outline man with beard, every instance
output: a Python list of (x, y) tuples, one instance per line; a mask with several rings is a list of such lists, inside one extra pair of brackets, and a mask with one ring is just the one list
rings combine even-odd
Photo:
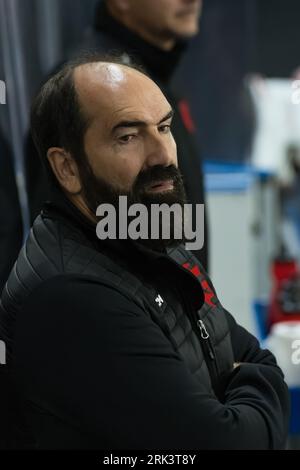
[(159, 246), (151, 240), (109, 239), (102, 241), (97, 238), (95, 208), (102, 203), (115, 203), (119, 195), (129, 195), (132, 201), (185, 202), (181, 179), (177, 166), (176, 145), (171, 131), (172, 111), (169, 103), (156, 84), (141, 71), (112, 59), (95, 58), (82, 59), (68, 64), (44, 85), (32, 106), (32, 132), (39, 152), (56, 187), (55, 194), (35, 222), (26, 244), (9, 279), (1, 300), (0, 339), (6, 341), (8, 365), (12, 384), (18, 392), (18, 401), (35, 449), (253, 449), (276, 449), (284, 447), (288, 418), (288, 393), (282, 373), (270, 351), (260, 349), (257, 340), (235, 322), (234, 318), (222, 307), (210, 282), (196, 258), (182, 247), (178, 240), (160, 241)]
[[(101, 0), (97, 8), (94, 27), (88, 33), (82, 42), (73, 52), (76, 57), (80, 51), (94, 50), (103, 53), (115, 51), (122, 56), (122, 60), (125, 64), (131, 61), (142, 64), (146, 71), (160, 86), (174, 110), (173, 125), (173, 134), (176, 140), (178, 160), (183, 177), (188, 201), (194, 206), (205, 202), (203, 177), (200, 153), (196, 146), (194, 135), (194, 125), (190, 112), (188, 103), (182, 94), (172, 90), (171, 83), (175, 70), (187, 47), (187, 40), (197, 34), (199, 26), (199, 19), (201, 12), (202, 0)], [(44, 179), (39, 167), (35, 152), (29, 149), (27, 166), (29, 199), (31, 207), (31, 212), (35, 215), (40, 209), (41, 200), (44, 196), (46, 187)], [(207, 217), (205, 217), (205, 242), (203, 247), (193, 253), (208, 271), (209, 238), (207, 234)]]

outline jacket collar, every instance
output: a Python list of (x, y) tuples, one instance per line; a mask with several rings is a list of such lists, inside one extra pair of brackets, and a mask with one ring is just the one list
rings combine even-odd
[(126, 252), (131, 256), (136, 255), (145, 257), (149, 260), (153, 261), (162, 258), (168, 258), (168, 250), (162, 251), (153, 250), (144, 245), (130, 239), (122, 240), (98, 240), (96, 233), (96, 224), (89, 220), (67, 197), (59, 188), (52, 187), (51, 192), (51, 198), (43, 205), (42, 215), (47, 215), (63, 221), (80, 229), (93, 245), (97, 249), (101, 249), (102, 245), (106, 247), (123, 254)]
[(67, 224), (75, 229), (80, 230), (94, 248), (98, 251), (102, 251), (109, 252), (113, 258), (118, 260), (122, 265), (125, 261), (125, 266), (131, 265), (133, 270), (142, 271), (150, 273), (151, 277), (162, 276), (167, 280), (175, 287), (177, 283), (181, 284), (184, 279), (189, 281), (188, 286), (194, 290), (193, 301), (198, 308), (203, 302), (203, 292), (199, 290), (199, 285), (194, 275), (189, 272), (183, 267), (183, 263), (189, 259), (188, 256), (175, 249), (166, 250), (163, 252), (153, 250), (135, 241), (129, 239), (123, 240), (98, 240), (96, 233), (96, 225), (83, 215), (77, 207), (73, 205), (64, 193), (59, 188), (52, 188), (51, 200), (45, 203), (42, 212), (42, 216), (47, 216)]

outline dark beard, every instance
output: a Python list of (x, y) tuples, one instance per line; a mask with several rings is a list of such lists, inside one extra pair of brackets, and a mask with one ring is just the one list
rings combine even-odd
[[(154, 204), (166, 204), (170, 206), (174, 204), (179, 204), (182, 210), (183, 215), (183, 207), (187, 200), (182, 177), (180, 171), (173, 165), (166, 167), (159, 165), (154, 166), (145, 171), (139, 173), (134, 183), (131, 191), (127, 191), (116, 189), (101, 178), (95, 176), (91, 168), (86, 159), (80, 169), (80, 173), (83, 189), (83, 196), (87, 205), (92, 213), (96, 214), (97, 208), (100, 204), (105, 203), (111, 204), (115, 207), (117, 215), (117, 224), (119, 219), (119, 196), (127, 196), (128, 207), (133, 204), (143, 204), (147, 207), (149, 216), (148, 225), (149, 235), (151, 233), (151, 217), (150, 219), (151, 207)], [(138, 239), (137, 242), (141, 243), (150, 248), (160, 251), (177, 246), (185, 241), (184, 236), (184, 231), (182, 225), (182, 238), (179, 239), (174, 236), (175, 232), (174, 217), (170, 216), (170, 238), (162, 238), (162, 221), (160, 218), (159, 229), (159, 239), (148, 239)], [(159, 193), (149, 193), (144, 189), (160, 181), (166, 181), (173, 180), (173, 190)], [(130, 216), (128, 220), (130, 223)]]

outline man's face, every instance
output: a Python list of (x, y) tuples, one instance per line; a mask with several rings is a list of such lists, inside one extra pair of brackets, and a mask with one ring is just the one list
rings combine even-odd
[(98, 204), (105, 202), (116, 204), (119, 195), (128, 195), (130, 203), (140, 202), (146, 204), (184, 202), (184, 192), (181, 177), (177, 167), (177, 158), (176, 145), (171, 132), (172, 110), (169, 103), (154, 82), (142, 74), (127, 67), (111, 64), (98, 63), (80, 67), (75, 70), (74, 79), (82, 110), (91, 121), (84, 137), (84, 150), (86, 163), (80, 170), (84, 196), (89, 207), (95, 213)]
[(128, 12), (134, 21), (138, 26), (162, 37), (169, 38), (187, 38), (197, 34), (199, 26), (199, 21), (202, 5), (202, 0), (127, 0), (128, 8)]

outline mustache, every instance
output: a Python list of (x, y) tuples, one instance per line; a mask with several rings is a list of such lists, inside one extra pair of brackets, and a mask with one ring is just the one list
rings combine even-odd
[(134, 183), (133, 188), (133, 192), (143, 192), (144, 188), (150, 185), (163, 181), (169, 180), (173, 180), (174, 184), (175, 184), (182, 180), (180, 172), (176, 166), (172, 164), (167, 167), (161, 165), (157, 165), (150, 168), (140, 173), (137, 177)]

